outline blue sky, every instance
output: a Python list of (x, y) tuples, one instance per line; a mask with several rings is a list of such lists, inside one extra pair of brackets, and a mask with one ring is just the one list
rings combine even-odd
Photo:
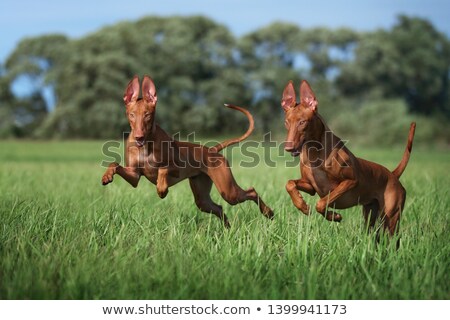
[(104, 26), (125, 20), (135, 20), (147, 15), (185, 15), (200, 14), (208, 16), (225, 25), (236, 35), (242, 35), (274, 21), (294, 22), (303, 27), (325, 26), (333, 28), (345, 26), (360, 30), (373, 30), (379, 28), (389, 28), (395, 23), (397, 14), (404, 14), (422, 17), (430, 20), (438, 30), (450, 36), (450, 1), (446, 0), (320, 0), (220, 0), (161, 0), (157, 1), (149, 0), (118, 1), (112, 0), (89, 0), (67, 1), (57, 0), (25, 1), (0, 0), (0, 62), (3, 62), (22, 38), (51, 33), (62, 33), (75, 38), (95, 31)]

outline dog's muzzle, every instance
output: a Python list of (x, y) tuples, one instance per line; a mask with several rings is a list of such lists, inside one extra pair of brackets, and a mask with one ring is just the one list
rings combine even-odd
[(145, 142), (145, 141), (144, 137), (140, 138), (135, 138), (136, 142), (136, 145), (140, 148), (144, 146)]
[(300, 155), (302, 149), (303, 143), (303, 141), (298, 148), (295, 148), (294, 143), (292, 142), (285, 142), (285, 148), (284, 148), (286, 152), (290, 152), (293, 157), (296, 157)]

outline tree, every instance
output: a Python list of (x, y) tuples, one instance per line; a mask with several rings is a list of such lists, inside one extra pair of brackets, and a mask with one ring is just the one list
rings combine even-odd
[(342, 67), (341, 73), (336, 82), (337, 86), (343, 94), (354, 95), (371, 90), (378, 90), (387, 98), (401, 97), (405, 99), (411, 111), (429, 115), (434, 112), (442, 112), (450, 117), (450, 108), (448, 94), (450, 63), (450, 44), (447, 37), (435, 30), (431, 23), (423, 19), (400, 16), (398, 22), (390, 32), (382, 30), (367, 34), (360, 40), (355, 51), (355, 60)]
[[(157, 87), (158, 97), (157, 117), (161, 125), (170, 132), (197, 129), (207, 133), (220, 133), (233, 129), (246, 119), (226, 110), (222, 106), (224, 102), (243, 103), (247, 102), (245, 89), (240, 82), (237, 69), (235, 78), (230, 77), (230, 70), (234, 70), (232, 53), (234, 39), (226, 28), (208, 19), (201, 17), (176, 17), (170, 18), (148, 17), (133, 23), (123, 23), (106, 28), (79, 40), (73, 41), (69, 44), (64, 64), (58, 66), (58, 78), (63, 79), (56, 89), (58, 97), (57, 111), (48, 118), (41, 131), (44, 135), (56, 132), (60, 135), (97, 138), (116, 137), (129, 130), (124, 113), (122, 95), (126, 84), (134, 74), (142, 75), (147, 74), (153, 77)], [(236, 119), (236, 121), (224, 121), (224, 117), (228, 119)]]
[[(45, 98), (45, 90), (51, 90), (55, 87), (57, 79), (54, 67), (59, 64), (64, 57), (64, 49), (68, 40), (65, 36), (59, 35), (47, 35), (34, 38), (29, 38), (22, 40), (14, 51), (7, 59), (5, 67), (6, 71), (2, 77), (3, 87), (5, 85), (4, 94), (8, 94), (12, 85), (17, 82), (26, 82), (29, 90), (29, 94), (14, 98), (12, 114), (16, 135), (30, 135), (42, 122), (45, 118), (50, 108)], [(7, 101), (12, 101), (12, 98), (7, 97)]]
[(0, 137), (2, 138), (11, 136), (14, 132), (15, 125), (14, 112), (14, 106), (16, 102), (15, 98), (13, 94), (10, 89), (10, 85), (9, 80), (5, 77), (5, 73), (3, 68), (0, 64)]
[[(202, 16), (168, 18), (149, 16), (134, 22), (124, 22), (104, 28), (79, 39), (69, 39), (62, 35), (47, 35), (23, 40), (8, 58), (0, 76), (0, 135), (23, 135), (45, 137), (117, 138), (129, 130), (122, 99), (125, 86), (134, 75), (150, 75), (156, 83), (158, 95), (157, 120), (169, 133), (199, 131), (203, 134), (227, 135), (239, 132), (247, 125), (245, 117), (222, 106), (224, 102), (248, 107), (254, 116), (257, 129), (266, 132), (282, 128), (281, 92), (288, 81), (307, 79), (319, 96), (322, 105), (348, 105), (347, 112), (370, 96), (382, 100), (396, 101), (400, 98), (407, 102), (410, 111), (428, 115), (436, 112), (450, 115), (449, 95), (450, 47), (448, 38), (435, 30), (428, 21), (416, 18), (400, 17), (398, 23), (390, 30), (360, 33), (344, 28), (333, 30), (325, 28), (302, 29), (295, 24), (279, 22), (266, 26), (237, 39), (222, 25)], [(13, 89), (26, 79), (29, 91), (26, 95), (20, 95)], [(333, 115), (337, 108), (322, 108), (323, 113)], [(48, 99), (49, 93), (54, 94), (54, 99)]]
[(318, 81), (331, 80), (337, 72), (341, 64), (350, 62), (352, 59), (354, 47), (359, 39), (359, 34), (351, 29), (343, 28), (332, 30), (321, 27), (307, 30), (302, 37), (303, 49), (304, 53), (310, 64), (310, 69), (309, 71), (310, 77)]
[(281, 94), (284, 86), (289, 80), (293, 80), (299, 78), (299, 72), (295, 65), (300, 53), (302, 31), (297, 25), (277, 22), (249, 34), (240, 39), (238, 46), (239, 58), (239, 63), (246, 74), (245, 79), (246, 85), (252, 94), (252, 102), (257, 120), (256, 122), (263, 132), (267, 132), (271, 130), (273, 123), (281, 118), (281, 110), (280, 106)]

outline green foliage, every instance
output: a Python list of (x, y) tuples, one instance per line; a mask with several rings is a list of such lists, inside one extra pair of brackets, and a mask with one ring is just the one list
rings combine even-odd
[[(339, 112), (332, 117), (326, 120), (332, 130), (339, 136), (344, 139), (349, 141), (350, 145), (379, 146), (406, 145), (410, 123), (414, 121), (417, 125), (414, 141), (415, 145), (440, 145), (445, 146), (450, 144), (450, 129), (446, 123), (445, 119), (436, 117), (431, 118), (429, 117), (408, 114), (406, 102), (399, 99), (391, 100), (372, 97), (372, 99), (363, 102), (359, 105), (352, 105), (353, 101), (340, 102), (343, 104), (338, 106)], [(371, 119), (368, 121), (361, 121), (361, 119)]]
[(245, 82), (249, 90), (253, 92), (252, 103), (254, 107), (255, 120), (257, 124), (263, 132), (267, 132), (271, 130), (274, 119), (279, 119), (281, 114), (280, 101), (283, 88), (290, 79), (295, 79), (299, 78), (298, 72), (294, 68), (295, 56), (298, 51), (300, 30), (296, 25), (279, 23), (273, 24), (249, 34), (240, 39), (238, 46), (240, 54), (239, 62), (246, 71)]
[[(448, 173), (450, 169), (449, 152), (421, 152), (416, 148), (401, 180), (408, 192), (401, 224), (401, 245), (398, 251), (386, 241), (376, 246), (373, 234), (367, 236), (360, 207), (341, 211), (344, 218), (340, 224), (330, 223), (317, 213), (306, 216), (296, 210), (284, 188), (286, 181), (299, 176), (298, 168), (284, 168), (284, 157), (273, 155), (278, 167), (268, 169), (262, 164), (255, 168), (238, 167), (241, 151), (237, 149), (233, 164), (233, 171), (238, 182), (243, 188), (254, 186), (266, 203), (275, 209), (275, 218), (272, 222), (263, 217), (254, 203), (245, 203), (230, 207), (215, 190), (211, 197), (223, 206), (233, 227), (226, 231), (217, 218), (199, 211), (196, 207), (187, 181), (172, 187), (166, 199), (159, 199), (154, 186), (143, 179), (136, 190), (118, 177), (107, 187), (100, 186), (100, 178), (104, 169), (99, 164), (103, 158), (99, 142), (14, 142), (0, 142), (2, 168), (0, 178), (0, 299), (449, 299), (449, 220)], [(403, 147), (389, 150), (351, 150), (357, 155), (394, 168), (402, 156)], [(318, 197), (305, 196), (308, 204), (314, 204)]]
[(15, 100), (14, 96), (11, 91), (9, 85), (9, 81), (4, 77), (0, 77), (0, 138), (8, 137), (12, 135), (14, 131), (14, 110)]
[(344, 94), (353, 94), (358, 95), (369, 90), (381, 90), (386, 97), (400, 97), (405, 99), (411, 111), (428, 115), (438, 112), (444, 113), (448, 117), (450, 113), (449, 89), (450, 55), (450, 43), (446, 36), (436, 31), (428, 21), (422, 19), (400, 16), (398, 24), (390, 31), (381, 30), (373, 33), (369, 33), (361, 38), (355, 52), (355, 59), (353, 63), (349, 63), (342, 67), (342, 71), (337, 81), (337, 85)]
[[(154, 78), (158, 93), (157, 121), (170, 133), (195, 131), (218, 135), (241, 133), (246, 126), (246, 119), (240, 114), (222, 107), (222, 103), (232, 103), (248, 107), (254, 116), (257, 130), (265, 132), (277, 130), (282, 126), (281, 93), (288, 80), (308, 79), (317, 93), (325, 114), (331, 118), (359, 117), (353, 127), (364, 121), (373, 121), (358, 107), (373, 104), (389, 104), (394, 100), (402, 100), (411, 112), (428, 116), (427, 124), (443, 117), (450, 118), (449, 85), (450, 45), (447, 37), (439, 32), (426, 20), (401, 16), (393, 29), (364, 33), (344, 28), (333, 30), (325, 28), (304, 29), (294, 24), (276, 22), (239, 38), (234, 37), (226, 27), (202, 16), (166, 18), (151, 16), (132, 22), (123, 22), (102, 29), (79, 39), (69, 39), (62, 35), (49, 35), (24, 39), (8, 58), (1, 76), (0, 136), (22, 136), (76, 138), (116, 138), (128, 130), (121, 96), (131, 76), (148, 74)], [(24, 79), (31, 83), (30, 95), (18, 97), (11, 93), (11, 86)], [(50, 111), (43, 92), (53, 90), (56, 100), (56, 108)], [(392, 108), (401, 108), (395, 116), (404, 115), (403, 103), (393, 103)], [(338, 108), (342, 101), (353, 108)]]
[[(13, 105), (12, 112), (7, 119), (14, 125), (9, 124), (16, 136), (31, 136), (34, 132), (39, 127), (46, 117), (48, 112), (48, 108), (44, 96), (44, 90), (53, 87), (58, 88), (59, 81), (58, 76), (59, 69), (68, 55), (66, 51), (69, 40), (64, 35), (47, 35), (34, 38), (26, 38), (22, 40), (14, 51), (8, 58), (5, 65), (6, 72), (1, 81), (7, 81), (8, 88), (17, 80), (27, 79), (32, 86), (28, 95), (24, 97), (14, 97), (8, 96), (5, 100), (7, 104)], [(2, 125), (0, 131), (6, 131)]]

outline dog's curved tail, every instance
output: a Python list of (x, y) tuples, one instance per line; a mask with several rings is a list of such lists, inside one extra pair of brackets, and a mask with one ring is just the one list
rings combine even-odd
[(412, 148), (415, 130), (416, 124), (415, 122), (412, 122), (410, 126), (407, 145), (402, 159), (398, 165), (392, 172), (398, 179), (401, 176), (405, 169), (408, 163), (410, 156)]
[(226, 107), (237, 110), (245, 114), (246, 115), (249, 122), (249, 126), (247, 131), (241, 136), (237, 138), (233, 138), (220, 143), (215, 146), (208, 148), (213, 152), (219, 152), (230, 145), (238, 143), (244, 140), (248, 137), (250, 136), (254, 129), (254, 122), (253, 117), (250, 112), (243, 108), (238, 106), (227, 104), (225, 104)]

